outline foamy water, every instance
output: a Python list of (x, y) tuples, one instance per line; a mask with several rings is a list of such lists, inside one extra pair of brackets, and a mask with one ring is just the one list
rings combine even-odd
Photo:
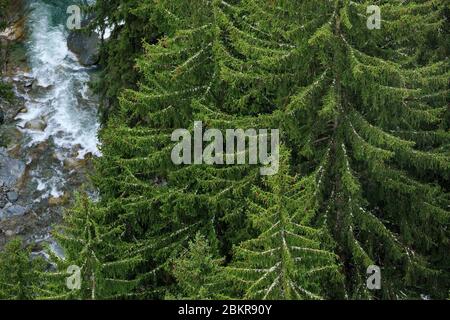
[[(88, 154), (100, 156), (98, 136), (99, 124), (97, 118), (96, 102), (88, 90), (89, 74), (89, 68), (82, 67), (78, 62), (76, 56), (67, 49), (67, 38), (68, 32), (63, 24), (51, 24), (52, 11), (62, 10), (41, 1), (32, 1), (30, 5), (31, 11), (29, 15), (27, 26), (29, 31), (28, 35), (27, 48), (30, 70), (29, 74), (17, 75), (35, 79), (35, 88), (28, 93), (22, 95), (26, 102), (27, 113), (22, 113), (17, 116), (18, 126), (27, 136), (25, 148), (30, 148), (51, 139), (54, 145), (54, 153), (60, 162), (61, 166), (52, 168), (52, 174), (42, 174), (44, 170), (48, 171), (44, 164), (31, 173), (37, 190), (42, 192), (42, 197), (55, 196), (60, 196), (65, 180), (62, 168), (63, 161), (68, 157), (73, 157), (73, 150), (77, 150), (76, 158), (82, 159)], [(29, 130), (25, 128), (27, 122), (32, 120), (43, 120), (46, 124), (46, 128), (42, 131)]]
[(97, 120), (95, 106), (86, 94), (87, 90), (86, 84), (89, 80), (88, 70), (79, 65), (75, 56), (67, 49), (67, 33), (63, 25), (53, 26), (49, 25), (50, 10), (49, 6), (39, 1), (32, 4), (32, 11), (29, 18), (28, 27), (30, 31), (30, 38), (28, 42), (31, 72), (30, 76), (36, 79), (38, 87), (49, 88), (44, 95), (38, 99), (28, 97), (26, 105), (29, 112), (19, 115), (20, 125), (24, 126), (27, 121), (38, 119), (46, 120), (47, 128), (42, 132), (25, 130), (32, 138), (29, 144), (35, 144), (46, 140), (51, 136), (59, 147), (67, 149), (77, 145), (81, 146), (79, 157), (83, 157), (88, 153), (99, 156), (97, 132), (99, 127)]

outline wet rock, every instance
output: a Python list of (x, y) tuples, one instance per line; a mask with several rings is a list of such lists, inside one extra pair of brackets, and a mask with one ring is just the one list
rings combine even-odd
[(78, 155), (78, 154), (82, 147), (81, 144), (78, 144), (74, 145), (71, 149), (71, 153), (69, 154), (73, 157), (79, 156)]
[(8, 154), (15, 158), (19, 158), (20, 156), (21, 149), (21, 145), (17, 144), (16, 144), (9, 147), (8, 148)]
[(84, 159), (68, 158), (67, 158), (63, 161), (65, 169), (69, 170), (78, 169), (84, 166), (85, 166), (86, 162)]
[(14, 230), (15, 234), (21, 234), (23, 233), (25, 229), (24, 226), (20, 225), (18, 226), (16, 226), (18, 227)]
[(35, 119), (30, 121), (29, 121), (25, 124), (25, 128), (30, 130), (37, 131), (43, 131), (46, 129), (47, 125), (44, 120), (39, 119)]
[(6, 208), (1, 209), (0, 212), (0, 221), (10, 218), (20, 216), (22, 216), (26, 214), (28, 210), (27, 208), (19, 205), (8, 205), (4, 207)]
[(9, 191), (11, 192), (7, 192), (7, 197), (10, 202), (13, 203), (17, 201), (19, 196), (17, 192), (13, 191)]
[(34, 79), (27, 79), (24, 83), (25, 92), (30, 95), (33, 96), (48, 92), (53, 88), (53, 85), (46, 85), (40, 84), (38, 80)]
[(14, 236), (14, 232), (11, 230), (7, 230), (6, 232), (5, 230), (5, 234), (7, 237), (11, 237)]
[(14, 28), (12, 27), (8, 27), (0, 32), (0, 38), (10, 41), (13, 41), (15, 36)]
[(0, 38), (5, 39), (9, 41), (16, 41), (21, 40), (24, 38), (25, 32), (25, 17), (22, 17), (22, 18), (18, 20), (11, 26), (3, 30), (1, 30), (0, 34)]
[(23, 137), (23, 133), (14, 125), (10, 125), (8, 124), (0, 128), (0, 147), (3, 147), (8, 149), (8, 154), (13, 157), (17, 157), (19, 156), (12, 155), (11, 151), (12, 149), (17, 147), (18, 145), (20, 149), (20, 145), (21, 139)]
[(69, 195), (66, 193), (64, 193), (64, 195), (60, 197), (50, 197), (48, 200), (48, 205), (51, 206), (61, 206), (67, 204), (69, 200)]
[(6, 229), (0, 229), (0, 233), (4, 233), (6, 237), (11, 237), (16, 236), (24, 232), (24, 227), (22, 226), (9, 225)]
[(95, 32), (88, 34), (75, 30), (70, 33), (67, 40), (68, 47), (78, 58), (81, 65), (88, 66), (96, 65), (99, 61), (99, 57), (100, 39), (99, 35)]
[(45, 151), (49, 150), (49, 142), (47, 141), (43, 141), (34, 146), (33, 151), (31, 154), (33, 157), (34, 155), (38, 156), (42, 155)]
[(48, 200), (48, 205), (51, 206), (57, 206), (61, 204), (61, 197), (50, 197)]
[(3, 181), (4, 185), (11, 188), (14, 187), (17, 182), (21, 179), (25, 173), (26, 166), (24, 162), (16, 159), (10, 158), (5, 148), (0, 148), (0, 181)]
[(27, 88), (32, 88), (34, 84), (36, 81), (36, 80), (31, 78), (30, 80), (29, 78), (25, 80), (23, 84), (24, 87)]

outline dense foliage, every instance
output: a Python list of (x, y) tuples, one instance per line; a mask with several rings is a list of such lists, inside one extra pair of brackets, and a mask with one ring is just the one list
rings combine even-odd
[(17, 238), (8, 243), (2, 252), (0, 252), (0, 300), (7, 299), (13, 299), (22, 300), (35, 298), (39, 288), (43, 283), (40, 274), (44, 269), (45, 263), (41, 257), (30, 258), (31, 249), (23, 249), (23, 244), (21, 240)]
[[(135, 88), (140, 78), (140, 74), (134, 70), (135, 61), (143, 52), (142, 45), (143, 41), (154, 42), (158, 35), (156, 25), (153, 21), (152, 11), (148, 7), (147, 1), (131, 0), (126, 1), (116, 0), (98, 0), (90, 9), (94, 18), (90, 23), (88, 27), (100, 33), (103, 40), (100, 55), (100, 64), (102, 68), (101, 74), (95, 84), (95, 88), (101, 99), (100, 111), (103, 119), (106, 119), (110, 113), (116, 112), (118, 104), (118, 97), (121, 91), (125, 88)], [(111, 33), (107, 39), (103, 39), (109, 31)]]
[[(449, 226), (450, 200), (450, 137), (448, 35), (449, 2), (440, 0), (378, 1), (382, 16), (381, 29), (369, 30), (366, 25), (370, 1), (228, 0), (150, 0), (144, 1), (96, 1), (97, 24), (103, 27), (115, 25), (111, 38), (103, 47), (103, 72), (99, 88), (106, 99), (114, 99), (120, 91), (118, 103), (109, 113), (101, 134), (103, 158), (98, 159), (94, 179), (102, 198), (94, 205), (84, 198), (68, 217), (58, 237), (67, 254), (61, 272), (70, 264), (81, 265), (84, 282), (81, 291), (67, 293), (70, 298), (130, 298), (353, 299), (390, 299), (419, 298), (423, 294), (447, 299), (450, 286)], [(202, 121), (204, 128), (281, 129), (280, 167), (277, 175), (262, 177), (256, 165), (173, 165), (171, 133), (178, 128), (194, 129), (194, 121)], [(371, 265), (381, 266), (382, 280), (381, 290), (368, 290), (366, 269)], [(238, 154), (216, 155), (217, 159)]]

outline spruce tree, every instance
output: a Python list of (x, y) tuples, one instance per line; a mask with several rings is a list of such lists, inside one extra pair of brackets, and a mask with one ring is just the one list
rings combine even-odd
[[(103, 299), (124, 298), (131, 296), (132, 290), (139, 280), (130, 278), (134, 266), (139, 262), (138, 257), (134, 256), (130, 258), (125, 255), (131, 247), (124, 246), (120, 239), (125, 230), (119, 222), (108, 222), (108, 213), (104, 208), (99, 208), (87, 198), (87, 194), (82, 194), (77, 201), (77, 205), (65, 214), (64, 223), (57, 228), (53, 234), (61, 247), (64, 256), (60, 257), (51, 253), (52, 261), (56, 268), (54, 272), (47, 272), (42, 274), (46, 281), (46, 285), (38, 291), (39, 299)], [(76, 283), (77, 279), (73, 278), (73, 285), (68, 287), (68, 279), (80, 270), (79, 288)]]
[[(151, 10), (149, 10), (149, 1), (142, 1), (136, 0), (130, 1), (108, 0), (99, 0), (92, 4), (87, 9), (93, 18), (87, 27), (90, 31), (96, 31), (100, 33), (102, 40), (100, 55), (101, 72), (94, 84), (95, 91), (100, 97), (100, 111), (102, 116), (102, 120), (106, 121), (110, 114), (116, 112), (118, 102), (117, 98), (120, 92), (125, 88), (135, 88), (140, 78), (140, 74), (134, 70), (135, 59), (143, 53), (142, 42), (146, 41), (150, 42), (155, 41), (158, 35), (158, 29), (154, 21)], [(109, 37), (106, 40), (107, 32)]]
[[(336, 252), (344, 264), (348, 297), (356, 298), (373, 296), (366, 288), (366, 268), (373, 263), (383, 267), (383, 286), (378, 296), (384, 298), (401, 298), (403, 294), (417, 297), (420, 290), (440, 295), (448, 284), (447, 259), (443, 251), (448, 251), (448, 191), (449, 155), (446, 149), (449, 142), (448, 128), (442, 127), (443, 115), (448, 107), (448, 62), (423, 58), (423, 43), (430, 32), (442, 30), (443, 20), (439, 13), (441, 5), (433, 1), (420, 1), (403, 4), (390, 1), (380, 5), (384, 27), (372, 32), (367, 30), (364, 16), (368, 4), (364, 1), (303, 2), (285, 1), (274, 4), (261, 1), (243, 1), (239, 12), (259, 30), (246, 30), (247, 38), (242, 34), (243, 29), (228, 28), (235, 34), (232, 50), (234, 58), (251, 54), (258, 58), (262, 65), (251, 64), (252, 77), (243, 75), (241, 69), (250, 64), (230, 59), (229, 77), (241, 88), (262, 74), (265, 83), (276, 84), (278, 104), (281, 110), (274, 113), (280, 120), (287, 143), (293, 151), (294, 162), (303, 176), (320, 174), (314, 192), (320, 192), (322, 200), (316, 220), (320, 221), (327, 214), (328, 227), (338, 245)], [(283, 41), (283, 52), (268, 51), (261, 40), (270, 32)], [(421, 136), (433, 136), (435, 140), (421, 143)], [(288, 95), (280, 90), (288, 84)], [(268, 67), (274, 71), (269, 74), (263, 73)], [(420, 30), (411, 37), (413, 29)]]
[(43, 284), (43, 280), (40, 276), (40, 272), (44, 271), (45, 263), (41, 258), (32, 258), (30, 248), (24, 248), (24, 244), (20, 238), (11, 239), (0, 254), (0, 300), (30, 300), (35, 298), (37, 289)]
[(176, 285), (174, 288), (174, 293), (167, 296), (166, 298), (171, 298), (195, 300), (202, 300), (207, 299), (222, 298), (221, 293), (226, 289), (219, 284), (224, 284), (223, 277), (223, 270), (221, 266), (222, 261), (215, 258), (210, 246), (205, 237), (198, 233), (193, 240), (189, 242), (188, 248), (175, 259), (172, 264), (172, 272), (176, 280)]
[[(120, 114), (111, 119), (107, 128), (102, 133), (104, 157), (99, 161), (97, 182), (104, 197), (104, 202), (114, 202), (115, 212), (128, 226), (128, 240), (138, 239), (140, 247), (138, 251), (146, 259), (148, 285), (152, 288), (156, 279), (156, 286), (163, 288), (170, 283), (170, 261), (182, 252), (197, 232), (204, 234), (212, 247), (217, 246), (215, 223), (214, 208), (226, 207), (226, 203), (207, 195), (197, 194), (196, 190), (209, 187), (192, 184), (186, 188), (186, 180), (196, 176), (188, 170), (207, 171), (213, 168), (182, 168), (173, 166), (170, 159), (170, 151), (174, 144), (170, 140), (171, 132), (177, 128), (192, 127), (191, 97), (202, 92), (199, 86), (204, 82), (202, 73), (209, 72), (210, 65), (199, 65), (194, 61), (194, 68), (203, 68), (192, 73), (183, 71), (182, 65), (189, 55), (196, 55), (212, 32), (210, 25), (210, 6), (200, 2), (184, 1), (161, 1), (153, 8), (168, 34), (157, 45), (145, 44), (147, 54), (138, 60), (138, 67), (145, 79), (141, 87), (142, 92), (127, 90), (121, 100)], [(188, 62), (185, 66), (188, 72), (191, 67)]]
[(280, 170), (277, 174), (266, 179), (263, 187), (253, 187), (248, 202), (248, 216), (259, 233), (257, 237), (243, 242), (235, 250), (234, 261), (226, 270), (236, 284), (235, 288), (240, 288), (244, 294), (240, 297), (248, 299), (268, 299), (273, 300), (284, 299), (321, 299), (330, 295), (339, 296), (339, 290), (342, 295), (342, 277), (336, 255), (330, 250), (332, 241), (327, 233), (326, 221), (322, 222), (322, 228), (309, 228), (311, 218), (317, 214), (318, 202), (312, 189), (315, 184), (315, 176), (307, 177), (301, 180), (289, 175), (288, 154), (283, 152)]
[[(296, 283), (297, 294), (284, 284), (276, 288), (278, 298), (333, 297), (394, 299), (419, 296), (423, 293), (436, 297), (445, 297), (449, 286), (448, 241), (450, 146), (448, 99), (448, 63), (445, 39), (448, 28), (448, 4), (440, 1), (378, 1), (382, 19), (380, 29), (369, 30), (366, 26), (368, 1), (335, 0), (331, 1), (259, 0), (225, 1), (161, 1), (147, 5), (165, 33), (157, 44), (145, 44), (145, 53), (136, 63), (142, 77), (138, 90), (126, 90), (120, 99), (120, 109), (110, 120), (102, 135), (104, 157), (98, 161), (96, 181), (102, 195), (101, 205), (111, 210), (110, 214), (124, 223), (126, 230), (122, 239), (128, 243), (138, 242), (139, 249), (133, 251), (147, 262), (138, 269), (143, 278), (141, 290), (163, 289), (174, 281), (170, 261), (180, 255), (198, 231), (206, 237), (217, 257), (224, 256), (232, 259), (231, 266), (267, 266), (275, 261), (295, 261), (296, 256), (259, 260), (244, 250), (264, 250), (251, 245), (260, 244), (271, 250), (278, 244), (267, 242), (263, 236), (268, 224), (277, 222), (267, 217), (264, 223), (264, 211), (280, 208), (283, 219), (292, 215), (297, 218), (285, 224), (298, 237), (307, 237), (302, 247), (335, 252), (342, 267), (345, 292), (335, 285), (323, 289), (320, 277), (309, 282), (304, 271), (322, 265), (336, 266), (330, 260), (318, 259), (303, 265), (287, 264), (284, 280)], [(175, 166), (170, 158), (172, 148), (171, 133), (178, 128), (193, 128), (193, 123), (200, 120), (208, 128), (281, 128), (283, 143), (292, 155), (279, 171), (283, 173), (268, 182), (259, 175), (259, 167), (248, 165), (203, 165)], [(291, 194), (297, 207), (307, 209), (303, 217), (296, 216), (294, 208), (282, 205), (262, 207), (261, 225), (255, 224), (254, 195), (253, 189), (267, 192), (269, 202)], [(366, 284), (366, 268), (374, 264), (382, 267), (381, 291), (368, 291)], [(244, 297), (256, 297), (267, 288), (264, 281), (253, 287), (239, 287)], [(281, 186), (288, 185), (291, 174), (308, 187), (280, 192)], [(329, 235), (335, 245), (326, 249), (319, 235)], [(293, 239), (286, 247), (299, 246)], [(231, 249), (234, 244), (237, 248), (234, 256)], [(304, 201), (314, 204), (306, 208)]]

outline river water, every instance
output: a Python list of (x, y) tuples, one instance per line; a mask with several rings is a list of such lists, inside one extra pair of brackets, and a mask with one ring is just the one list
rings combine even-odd
[[(28, 241), (47, 241), (51, 224), (59, 221), (63, 206), (68, 198), (72, 198), (73, 190), (86, 183), (89, 170), (89, 159), (100, 155), (97, 133), (99, 128), (96, 97), (91, 93), (88, 84), (95, 69), (83, 67), (79, 64), (75, 55), (68, 50), (67, 43), (68, 31), (65, 24), (67, 17), (66, 10), (71, 1), (29, 0), (27, 4), (27, 39), (25, 45), (28, 64), (28, 69), (17, 72), (12, 78), (16, 93), (24, 103), (25, 108), (17, 115), (15, 126), (21, 133), (21, 139), (13, 153), (26, 164), (26, 174), (19, 192), (19, 204), (28, 208), (34, 218), (27, 218), (26, 227), (22, 232)], [(37, 129), (29, 124), (37, 121), (42, 128)]]
[[(31, 69), (31, 78), (35, 79), (37, 87), (43, 88), (34, 95), (25, 95), (27, 112), (20, 115), (18, 126), (23, 128), (29, 120), (41, 119), (45, 121), (47, 126), (43, 132), (24, 129), (29, 138), (28, 147), (52, 139), (57, 157), (62, 163), (76, 148), (76, 158), (84, 158), (88, 153), (99, 156), (97, 133), (99, 126), (96, 115), (96, 102), (89, 93), (88, 83), (90, 79), (89, 70), (80, 66), (75, 57), (67, 48), (67, 31), (62, 19), (54, 19), (54, 12), (61, 11), (65, 13), (64, 6), (55, 6), (42, 1), (33, 1), (30, 5), (31, 11), (28, 22), (29, 40), (27, 44), (29, 61)], [(38, 184), (37, 188), (41, 191), (45, 191), (43, 195), (61, 196), (62, 188), (65, 183), (61, 168), (55, 167), (51, 177), (47, 177), (36, 172), (35, 180)]]

